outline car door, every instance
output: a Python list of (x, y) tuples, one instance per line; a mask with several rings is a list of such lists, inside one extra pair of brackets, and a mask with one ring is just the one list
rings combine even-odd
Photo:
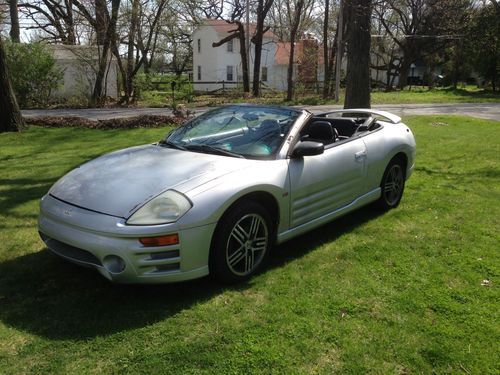
[(290, 193), (290, 228), (301, 225), (331, 212), (350, 203), (360, 195), (366, 170), (366, 160), (367, 152), (363, 139), (357, 138), (330, 145), (323, 154), (289, 159)]

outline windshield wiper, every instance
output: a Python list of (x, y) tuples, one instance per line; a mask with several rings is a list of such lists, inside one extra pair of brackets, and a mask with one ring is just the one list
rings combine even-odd
[(167, 140), (162, 140), (158, 142), (158, 145), (165, 146), (166, 146), (177, 149), (186, 151), (186, 147), (180, 145)]
[(185, 149), (195, 151), (199, 151), (209, 153), (222, 155), (240, 158), (245, 158), (243, 155), (236, 153), (223, 149), (206, 144), (191, 144), (185, 146)]

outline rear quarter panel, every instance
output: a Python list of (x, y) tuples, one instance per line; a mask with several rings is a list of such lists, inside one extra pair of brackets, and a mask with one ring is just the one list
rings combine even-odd
[(396, 124), (379, 121), (382, 127), (362, 137), (365, 143), (367, 150), (367, 171), (365, 188), (365, 192), (371, 191), (379, 186), (384, 172), (391, 159), (399, 153), (404, 153), (408, 159), (407, 168), (407, 175), (409, 178), (409, 171), (411, 171), (414, 164), (415, 154), (415, 140), (412, 132), (405, 124), (401, 123)]

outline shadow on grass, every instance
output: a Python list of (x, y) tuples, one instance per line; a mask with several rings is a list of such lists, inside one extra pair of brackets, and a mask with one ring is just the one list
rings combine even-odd
[[(93, 270), (77, 267), (51, 254), (46, 248), (38, 252), (22, 256), (0, 263), (0, 319), (6, 325), (51, 339), (62, 340), (66, 339), (81, 340), (98, 336), (105, 336), (131, 329), (143, 327), (171, 317), (195, 304), (208, 300), (230, 288), (234, 290), (244, 290), (251, 287), (250, 283), (228, 287), (207, 278), (176, 284), (152, 285), (116, 285), (110, 283)], [(320, 245), (332, 241), (362, 224), (378, 216), (378, 212), (368, 208), (355, 212), (277, 247), (264, 272), (270, 272), (274, 269), (303, 256)]]
[(2, 199), (0, 199), (0, 212), (7, 214), (18, 206), (33, 200), (37, 200), (47, 193), (50, 188), (57, 179), (55, 178), (37, 179), (22, 178), (18, 179), (0, 179), (0, 185), (7, 189), (2, 190)]
[(494, 92), (491, 90), (484, 90), (470, 91), (465, 89), (457, 88), (449, 87), (451, 88), (439, 89), (450, 93), (451, 93), (455, 95), (465, 97), (472, 98), (495, 99), (499, 99), (500, 97), (500, 93), (496, 92)]

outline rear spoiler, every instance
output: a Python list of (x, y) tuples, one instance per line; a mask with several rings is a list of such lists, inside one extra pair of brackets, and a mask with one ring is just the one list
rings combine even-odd
[(315, 115), (315, 117), (326, 117), (330, 114), (343, 113), (350, 114), (363, 114), (374, 115), (385, 118), (390, 122), (394, 124), (401, 122), (401, 118), (398, 116), (389, 112), (367, 109), (343, 109), (339, 110), (336, 110)]

